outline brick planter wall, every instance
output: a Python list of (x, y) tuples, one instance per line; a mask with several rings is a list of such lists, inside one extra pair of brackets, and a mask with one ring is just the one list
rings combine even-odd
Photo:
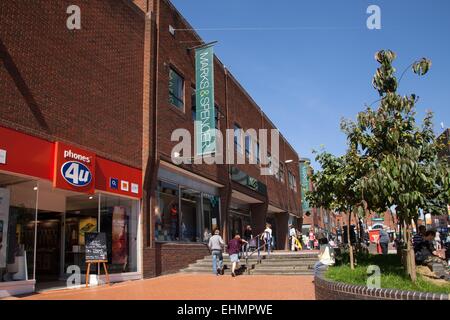
[(391, 289), (370, 289), (366, 286), (345, 284), (325, 279), (323, 273), (315, 277), (315, 290), (316, 300), (450, 300), (450, 294), (439, 294)]

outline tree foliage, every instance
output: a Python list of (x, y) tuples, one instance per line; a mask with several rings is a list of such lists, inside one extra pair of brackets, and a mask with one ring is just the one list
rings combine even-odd
[[(399, 82), (396, 77), (396, 71), (392, 64), (397, 55), (388, 49), (375, 53), (375, 59), (380, 65), (371, 82), (380, 95), (379, 106), (375, 109), (368, 107), (357, 115), (356, 121), (346, 120), (341, 121), (341, 129), (347, 136), (348, 148), (345, 155), (336, 157), (326, 152), (317, 153), (316, 158), (322, 168), (311, 177), (316, 189), (307, 195), (309, 201), (314, 205), (348, 212), (363, 204), (373, 211), (382, 213), (395, 205), (397, 217), (408, 227), (412, 219), (416, 220), (420, 209), (433, 214), (443, 214), (450, 199), (450, 172), (448, 163), (438, 157), (441, 148), (433, 130), (433, 113), (428, 111), (420, 126), (416, 121), (416, 105), (418, 98), (414, 93), (403, 97), (397, 93)], [(411, 64), (412, 71), (419, 76), (426, 75), (432, 65), (430, 60), (423, 58)]]

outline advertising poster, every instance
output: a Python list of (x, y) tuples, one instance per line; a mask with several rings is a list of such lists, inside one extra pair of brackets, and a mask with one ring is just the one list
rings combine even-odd
[(0, 188), (0, 268), (6, 268), (6, 255), (7, 251), (6, 244), (7, 246), (8, 224), (9, 213), (10, 199), (10, 191), (4, 188)]
[(126, 212), (125, 208), (120, 206), (115, 206), (113, 211), (112, 228), (112, 264), (127, 264), (128, 248), (128, 243), (127, 241), (128, 237), (127, 233)]
[(84, 219), (80, 219), (79, 226), (79, 245), (85, 245), (85, 233), (90, 232), (96, 232), (97, 230), (97, 219), (93, 218), (86, 218)]

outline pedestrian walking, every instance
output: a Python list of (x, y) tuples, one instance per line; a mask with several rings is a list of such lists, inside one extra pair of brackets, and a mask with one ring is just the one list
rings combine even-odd
[(328, 240), (325, 238), (321, 238), (319, 242), (320, 246), (320, 252), (318, 256), (319, 260), (319, 261), (315, 263), (314, 268), (314, 274), (317, 275), (323, 269), (335, 264), (335, 256), (334, 249), (328, 244)]
[(228, 242), (228, 251), (232, 265), (231, 273), (232, 277), (236, 276), (235, 270), (236, 271), (237, 264), (239, 263), (239, 254), (241, 250), (242, 245), (247, 243), (248, 242), (242, 239), (241, 238), (239, 234), (236, 234), (234, 238)]
[(314, 249), (314, 244), (315, 236), (313, 230), (314, 229), (310, 229), (309, 234), (309, 249), (312, 250)]
[(306, 235), (302, 235), (302, 239), (305, 246), (305, 249), (311, 250), (310, 249), (308, 236)]
[(384, 227), (380, 230), (379, 242), (383, 256), (388, 254), (388, 247), (390, 240), (389, 236)]
[(220, 230), (216, 229), (213, 236), (209, 238), (209, 241), (208, 246), (211, 251), (212, 257), (212, 261), (213, 273), (217, 275), (223, 275), (224, 270), (223, 269), (223, 249), (225, 245), (224, 241), (220, 235)]
[(297, 231), (293, 225), (291, 223), (289, 226), (289, 234), (291, 246), (291, 251), (295, 251), (296, 249), (301, 250), (298, 248), (297, 241), (298, 243), (297, 235)]
[(266, 252), (270, 252), (271, 250), (271, 249), (273, 238), (271, 226), (268, 222), (266, 225), (266, 228), (261, 236), (261, 238), (265, 243), (264, 249), (268, 251)]

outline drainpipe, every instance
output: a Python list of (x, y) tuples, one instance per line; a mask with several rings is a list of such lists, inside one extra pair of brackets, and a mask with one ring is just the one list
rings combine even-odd
[[(225, 201), (226, 205), (223, 211), (222, 218), (222, 222), (223, 238), (228, 240), (229, 232), (228, 227), (229, 209), (232, 196), (231, 197), (232, 192), (231, 177), (231, 166), (227, 161), (226, 168), (227, 172), (226, 193), (226, 197)], [(225, 83), (225, 102), (226, 124), (226, 129), (230, 128), (229, 117), (228, 89), (228, 79), (229, 81), (228, 69), (224, 65)], [(228, 143), (225, 143), (225, 148), (226, 148)], [(225, 151), (225, 156), (227, 153)]]
[[(149, 92), (149, 96), (145, 97), (149, 100), (149, 122), (148, 126), (153, 126), (148, 130), (143, 132), (144, 135), (150, 135), (148, 146), (150, 150), (148, 157), (144, 161), (146, 162), (143, 180), (143, 188), (144, 192), (143, 197), (144, 202), (143, 206), (145, 215), (144, 220), (146, 230), (145, 235), (145, 247), (153, 247), (153, 232), (154, 196), (154, 191), (156, 187), (157, 179), (157, 174), (159, 162), (157, 141), (158, 133), (158, 84), (159, 46), (159, 31), (158, 27), (159, 21), (159, 1), (157, 1), (156, 9), (151, 12), (148, 4), (147, 19), (150, 19), (150, 37), (149, 41), (150, 51), (150, 75), (148, 80), (150, 85)], [(143, 124), (145, 129), (146, 124)]]

